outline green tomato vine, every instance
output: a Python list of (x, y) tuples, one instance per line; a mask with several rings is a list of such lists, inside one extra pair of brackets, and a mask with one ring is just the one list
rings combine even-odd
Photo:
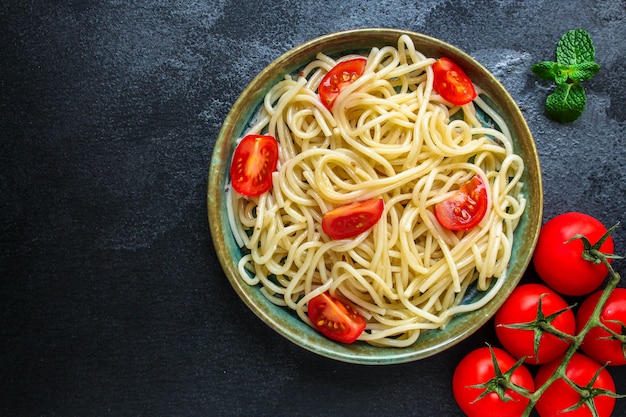
[[(559, 379), (566, 381), (580, 396), (580, 401), (562, 412), (574, 410), (584, 405), (588, 407), (594, 417), (598, 417), (598, 413), (595, 407), (594, 398), (601, 395), (616, 398), (624, 398), (626, 395), (617, 394), (611, 391), (592, 387), (604, 367), (600, 368), (588, 384), (584, 386), (577, 385), (566, 376), (566, 369), (572, 357), (579, 349), (586, 335), (593, 328), (597, 326), (607, 329), (600, 319), (600, 314), (610, 295), (620, 282), (621, 276), (612, 266), (608, 259), (623, 259), (619, 255), (601, 253), (600, 247), (619, 225), (619, 223), (609, 229), (605, 235), (595, 244), (591, 244), (585, 236), (577, 235), (570, 240), (580, 239), (583, 244), (583, 259), (598, 264), (603, 263), (609, 271), (609, 280), (588, 321), (578, 334), (574, 336), (561, 332), (552, 326), (551, 322), (554, 317), (562, 312), (558, 312), (546, 317), (541, 310), (541, 300), (539, 301), (537, 317), (533, 322), (516, 324), (511, 326), (535, 331), (535, 352), (537, 352), (542, 333), (550, 333), (570, 343), (559, 365), (553, 374), (540, 386), (532, 392), (513, 383), (510, 378), (514, 371), (523, 363), (525, 358), (520, 358), (512, 368), (504, 373), (500, 370), (492, 351), (493, 364), (496, 371), (494, 378), (477, 387), (486, 389), (477, 400), (483, 397), (489, 392), (495, 392), (503, 399), (504, 389), (510, 389), (530, 400), (521, 417), (529, 417), (537, 402), (551, 384)], [(613, 336), (624, 342), (626, 339), (626, 335), (618, 335), (608, 329)], [(626, 356), (626, 344), (624, 350)], [(621, 326), (626, 326), (623, 322)]]

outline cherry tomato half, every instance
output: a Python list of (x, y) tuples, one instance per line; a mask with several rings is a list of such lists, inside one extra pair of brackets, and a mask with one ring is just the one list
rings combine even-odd
[(463, 105), (472, 101), (477, 96), (473, 83), (463, 70), (453, 61), (447, 57), (442, 57), (435, 62), (432, 66), (434, 73), (433, 87), (436, 92), (449, 102), (456, 105)]
[[(560, 377), (550, 385), (536, 403), (535, 409), (541, 417), (591, 417), (592, 413), (586, 404), (567, 412), (561, 412), (579, 403), (581, 396), (564, 380)], [(606, 390), (615, 393), (615, 387), (614, 382), (609, 372), (599, 364), (581, 353), (575, 353), (566, 367), (565, 375), (578, 386), (587, 387), (596, 373), (601, 369), (597, 379), (593, 382), (592, 387)], [(615, 399), (606, 395), (599, 395), (592, 399), (599, 417), (607, 417), (611, 416), (615, 403)], [(535, 377), (535, 386), (540, 387), (553, 375), (562, 359), (557, 360), (541, 366)]]
[(526, 357), (525, 362), (531, 364), (544, 364), (562, 356), (569, 346), (571, 342), (560, 339), (554, 335), (545, 332), (539, 333), (537, 357), (535, 354), (535, 331), (531, 329), (512, 328), (507, 326), (538, 321), (546, 321), (539, 318), (539, 303), (541, 299), (541, 314), (544, 318), (561, 311), (550, 323), (554, 328), (573, 336), (576, 330), (575, 316), (564, 299), (545, 285), (531, 283), (518, 286), (507, 299), (495, 315), (495, 328), (498, 339), (504, 348), (516, 358)]
[[(568, 241), (577, 234), (584, 235), (593, 246), (607, 231), (600, 221), (586, 214), (575, 212), (570, 212), (556, 216), (545, 223), (540, 232), (533, 257), (533, 263), (540, 278), (549, 286), (560, 294), (578, 296), (590, 293), (596, 289), (602, 284), (608, 273), (606, 266), (583, 259), (583, 242), (579, 239)], [(614, 248), (613, 238), (609, 237), (600, 248), (601, 253), (613, 254)]]
[(325, 233), (333, 239), (346, 239), (354, 237), (366, 231), (375, 225), (381, 217), (384, 209), (384, 200), (379, 198), (350, 203), (338, 207), (324, 214), (322, 220), (322, 228)]
[(246, 135), (236, 147), (230, 169), (231, 181), (233, 188), (241, 194), (248, 196), (255, 196), (260, 195), (270, 190), (272, 186), (272, 173), (276, 170), (278, 158), (278, 145), (276, 140), (273, 136), (259, 135)]
[[(485, 389), (476, 386), (487, 382), (495, 377), (495, 369), (489, 346), (473, 350), (460, 361), (454, 372), (452, 384), (454, 398), (461, 409), (468, 417), (519, 417), (529, 403), (529, 399), (507, 388), (504, 392), (505, 399), (501, 399), (496, 392), (490, 392), (482, 398), (478, 399)], [(532, 392), (535, 388), (532, 376), (529, 371), (524, 365), (520, 365), (512, 374), (510, 380), (517, 385), (523, 387)], [(506, 373), (517, 362), (512, 356), (502, 349), (492, 347), (498, 366), (502, 373)]]
[(457, 231), (469, 230), (479, 224), (485, 215), (488, 207), (488, 196), (486, 188), (481, 175), (475, 175), (473, 178), (464, 184), (449, 198), (435, 205), (435, 214), (437, 219), (442, 226), (450, 230)]
[[(593, 327), (586, 335), (581, 346), (582, 351), (593, 359), (602, 364), (617, 366), (618, 365), (626, 365), (626, 345), (619, 340), (613, 335), (600, 327)], [(603, 307), (600, 314), (600, 321), (606, 326), (619, 335), (626, 335), (626, 288), (615, 288), (610, 295)], [(603, 291), (598, 291), (587, 297), (580, 306), (576, 316), (578, 328), (579, 333), (587, 323), (601, 296)]]
[(323, 293), (308, 301), (308, 317), (318, 331), (330, 339), (344, 343), (353, 343), (365, 329), (366, 323), (364, 318), (350, 306), (335, 298), (327, 293)]
[(355, 58), (350, 60), (344, 61), (337, 64), (323, 77), (318, 88), (318, 92), (321, 100), (325, 107), (331, 110), (336, 99), (343, 89), (350, 84), (363, 75), (367, 60), (366, 58)]

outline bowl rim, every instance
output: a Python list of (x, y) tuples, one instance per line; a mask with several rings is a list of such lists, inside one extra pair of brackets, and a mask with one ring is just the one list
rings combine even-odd
[[(256, 75), (243, 90), (232, 106), (222, 125), (213, 148), (208, 175), (207, 204), (209, 225), (214, 248), (224, 273), (241, 300), (266, 324), (281, 335), (300, 347), (322, 356), (344, 362), (360, 364), (392, 364), (412, 361), (429, 357), (455, 345), (468, 337), (485, 324), (495, 313), (506, 297), (496, 297), (478, 310), (462, 314), (475, 319), (469, 326), (463, 326), (456, 337), (433, 343), (425, 349), (418, 349), (426, 331), (415, 344), (406, 348), (375, 347), (360, 341), (349, 346), (328, 340), (297, 318), (301, 325), (292, 322), (294, 315), (285, 308), (260, 300), (258, 287), (251, 287), (239, 278), (231, 253), (234, 241), (230, 227), (221, 212), (225, 202), (225, 186), (227, 182), (228, 165), (234, 149), (234, 138), (240, 137), (269, 87), (311, 60), (319, 51), (330, 55), (349, 51), (370, 49), (375, 46), (389, 45), (391, 40), (405, 34), (412, 38), (418, 50), (428, 49), (428, 55), (437, 58), (443, 55), (453, 55), (456, 62), (463, 67), (472, 79), (481, 79), (479, 86), (489, 94), (500, 98), (500, 114), (508, 114), (515, 126), (508, 126), (512, 131), (519, 131), (521, 142), (514, 141), (525, 153), (525, 175), (529, 176), (532, 184), (526, 185), (533, 194), (526, 196), (529, 203), (523, 216), (529, 223), (529, 234), (525, 236), (525, 249), (517, 263), (513, 278), (507, 276), (505, 285), (509, 294), (521, 279), (530, 262), (532, 253), (537, 241), (543, 213), (543, 198), (541, 174), (538, 154), (532, 134), (519, 108), (509, 93), (494, 75), (468, 54), (458, 48), (443, 41), (418, 32), (388, 28), (365, 28), (337, 32), (313, 38), (279, 56)], [(241, 134), (233, 134), (239, 128)], [(286, 325), (285, 320), (289, 320), (290, 325)]]

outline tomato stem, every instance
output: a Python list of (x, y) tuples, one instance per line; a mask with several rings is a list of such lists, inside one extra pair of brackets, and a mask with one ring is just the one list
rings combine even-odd
[(572, 340), (574, 336), (555, 327), (552, 322), (560, 316), (564, 312), (573, 308), (572, 305), (546, 316), (545, 315), (542, 308), (543, 302), (543, 297), (547, 294), (543, 294), (539, 297), (536, 316), (534, 320), (529, 322), (505, 325), (504, 327), (515, 329), (520, 329), (533, 331), (534, 335), (534, 354), (535, 358), (538, 358), (538, 352), (541, 338), (547, 333), (553, 335), (569, 344)]
[(481, 384), (469, 386), (473, 388), (485, 389), (474, 401), (475, 402), (480, 400), (491, 392), (495, 392), (502, 401), (511, 401), (514, 399), (505, 391), (508, 389), (518, 393), (526, 397), (530, 397), (530, 391), (523, 387), (512, 382), (511, 378), (513, 374), (524, 362), (524, 358), (520, 358), (509, 370), (503, 373), (501, 370), (494, 352), (491, 346), (487, 343), (491, 355), (494, 367), (494, 377), (486, 382)]
[[(606, 320), (606, 322), (616, 323), (621, 326), (621, 332), (619, 333), (607, 326), (603, 323), (600, 323), (599, 327), (600, 327), (608, 333), (611, 335), (604, 337), (601, 339), (615, 340), (619, 341), (622, 345), (624, 350), (626, 347), (626, 325), (620, 321), (614, 320)], [(626, 350), (624, 354), (626, 358)]]

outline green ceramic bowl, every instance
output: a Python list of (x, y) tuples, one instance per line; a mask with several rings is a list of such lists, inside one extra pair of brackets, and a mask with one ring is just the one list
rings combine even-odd
[[(434, 355), (467, 338), (489, 320), (519, 282), (531, 259), (541, 225), (543, 201), (540, 167), (536, 148), (530, 131), (517, 105), (501, 84), (490, 72), (464, 52), (442, 41), (421, 34), (391, 29), (364, 29), (331, 34), (314, 39), (289, 51), (274, 61), (252, 80), (235, 103), (226, 118), (216, 141), (210, 164), (207, 199), (209, 224), (215, 249), (226, 276), (239, 296), (260, 319), (280, 334), (297, 345), (323, 356), (346, 362), (365, 364), (388, 364), (412, 361)], [(506, 283), (496, 297), (479, 310), (455, 316), (445, 329), (424, 332), (413, 346), (402, 348), (381, 348), (358, 342), (348, 345), (333, 342), (306, 325), (290, 310), (273, 305), (263, 296), (257, 287), (250, 287), (238, 278), (237, 263), (243, 254), (235, 242), (227, 220), (225, 190), (228, 183), (229, 167), (236, 140), (242, 136), (267, 91), (275, 84), (312, 60), (318, 52), (334, 55), (396, 44), (400, 34), (408, 34), (413, 40), (418, 50), (430, 57), (448, 56), (461, 65), (473, 81), (484, 90), (492, 100), (494, 106), (505, 119), (511, 131), (516, 151), (525, 160), (524, 192), (529, 204), (515, 233), (514, 246)], [(477, 292), (469, 292), (464, 303), (483, 296)]]

